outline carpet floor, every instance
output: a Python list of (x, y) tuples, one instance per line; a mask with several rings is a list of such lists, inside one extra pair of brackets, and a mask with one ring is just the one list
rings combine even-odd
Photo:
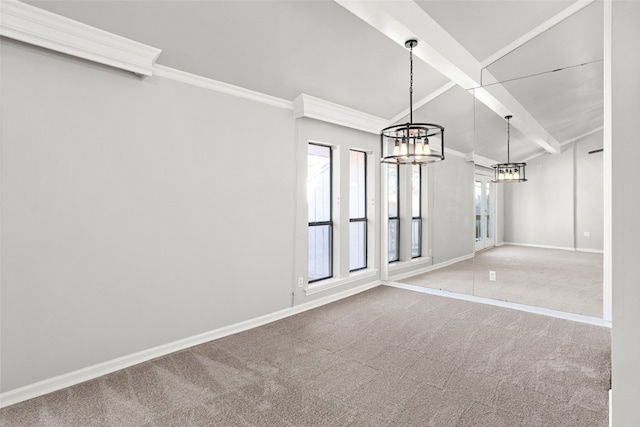
[(264, 326), (213, 341), (162, 357), (71, 387), (0, 410), (0, 423), (4, 426), (424, 426), (558, 426), (603, 427), (608, 425), (608, 391), (610, 383), (610, 329), (482, 304), (441, 297), (383, 286), (362, 293)]
[[(474, 259), (462, 261), (444, 268), (425, 273), (401, 280), (403, 283), (528, 305), (600, 318), (603, 314), (603, 254), (550, 249), (505, 245), (475, 253)], [(489, 274), (491, 270), (496, 272), (496, 281), (489, 281)]]

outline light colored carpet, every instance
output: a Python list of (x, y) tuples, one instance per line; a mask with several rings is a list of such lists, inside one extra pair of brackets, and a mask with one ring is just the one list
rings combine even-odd
[[(603, 311), (603, 254), (505, 245), (476, 253), (473, 260), (466, 260), (441, 269), (404, 279), (400, 282), (414, 285), (444, 290), (545, 308), (601, 318)], [(489, 270), (496, 271), (496, 281), (489, 281)]]
[(0, 423), (4, 426), (401, 426), (561, 426), (599, 427), (608, 425), (607, 402), (610, 379), (610, 331), (605, 328), (491, 306), (382, 286), (363, 293), (265, 326), (200, 345), (0, 410)]

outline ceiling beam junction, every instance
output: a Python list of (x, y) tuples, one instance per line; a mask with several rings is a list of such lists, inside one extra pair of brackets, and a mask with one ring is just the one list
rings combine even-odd
[[(381, 1), (334, 0), (339, 4), (403, 47), (406, 39), (412, 37), (419, 39), (420, 43), (414, 50), (414, 55), (422, 60), (474, 96), (501, 117), (512, 114), (516, 119), (512, 123), (523, 135), (549, 152), (555, 154), (560, 153), (560, 145), (515, 98), (499, 83), (487, 88), (480, 87), (483, 65), (429, 15), (413, 1), (390, 2)], [(484, 76), (494, 83), (497, 79), (485, 72)]]

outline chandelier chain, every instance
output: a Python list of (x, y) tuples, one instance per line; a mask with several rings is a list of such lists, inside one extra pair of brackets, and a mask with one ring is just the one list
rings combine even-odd
[(412, 56), (413, 45), (410, 45), (410, 85), (409, 89), (410, 99), (410, 121), (412, 124), (413, 120), (412, 111), (413, 104), (412, 100), (413, 90), (413, 54)]
[(508, 133), (508, 139), (507, 148), (508, 154), (507, 159), (507, 163), (510, 163), (510, 120), (511, 116), (507, 116), (508, 130), (507, 135)]

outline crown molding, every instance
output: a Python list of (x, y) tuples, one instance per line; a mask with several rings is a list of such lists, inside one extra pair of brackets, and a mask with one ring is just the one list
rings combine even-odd
[(124, 70), (143, 76), (148, 76), (152, 75), (154, 63), (160, 54), (161, 50), (128, 39), (30, 5), (14, 0), (1, 0), (0, 5), (0, 35), (12, 39)]
[(293, 102), (244, 88), (175, 69), (168, 67), (156, 64), (153, 69), (154, 76), (162, 77), (199, 87), (258, 102), (285, 109), (294, 110)]
[(293, 102), (293, 109), (294, 117), (299, 118), (306, 117), (331, 123), (375, 134), (379, 134), (380, 130), (390, 125), (388, 120), (318, 98), (305, 94), (300, 94)]
[(474, 150), (464, 155), (465, 161), (472, 162), (477, 165), (489, 168), (492, 168), (493, 165), (500, 163), (500, 162), (476, 154)]

